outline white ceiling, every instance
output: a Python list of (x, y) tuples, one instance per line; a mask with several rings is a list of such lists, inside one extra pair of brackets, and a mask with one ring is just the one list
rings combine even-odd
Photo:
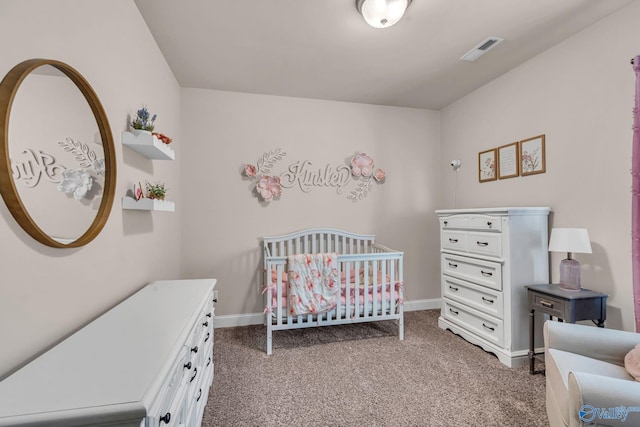
[[(413, 0), (402, 20), (390, 29), (375, 29), (368, 26), (356, 9), (354, 0), (134, 0), (180, 85), (188, 87), (410, 107), (440, 109), (631, 2), (633, 0)], [(475, 62), (463, 62), (460, 57), (490, 35), (506, 39)]]

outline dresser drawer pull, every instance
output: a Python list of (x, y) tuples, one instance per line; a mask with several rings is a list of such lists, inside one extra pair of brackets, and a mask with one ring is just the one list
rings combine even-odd
[(459, 312), (454, 310), (451, 308), (449, 308), (449, 311), (455, 315), (458, 315), (459, 313)]
[(198, 397), (196, 398), (196, 402), (200, 402), (199, 401), (202, 395), (202, 388), (200, 388), (199, 391)]
[(206, 328), (206, 326), (207, 328), (209, 324), (208, 321), (206, 321), (202, 323), (202, 326)]
[(196, 378), (197, 374), (197, 367), (194, 368), (194, 373), (189, 382), (191, 382)]
[(193, 346), (195, 347), (191, 348), (191, 352), (197, 353), (198, 351), (198, 346)]
[(548, 302), (544, 300), (540, 300), (540, 304), (545, 307), (548, 308), (553, 308), (554, 306), (554, 304), (550, 302)]
[(460, 289), (451, 285), (449, 285), (449, 289), (455, 292), (456, 292)]
[(164, 423), (168, 424), (170, 422), (171, 418), (171, 414), (168, 412), (162, 417), (160, 417), (160, 423), (164, 422)]
[(490, 227), (492, 226), (492, 222), (491, 221), (487, 221), (487, 226)]
[(446, 227), (448, 225), (448, 221), (444, 221), (443, 223)]
[(215, 297), (212, 301), (215, 303), (219, 302), (218, 301), (217, 297), (216, 299)]
[(206, 317), (211, 318), (212, 317), (212, 313), (210, 312), (206, 314)]
[(204, 341), (206, 343), (210, 337), (210, 333), (208, 331), (206, 337)]
[(189, 370), (191, 369), (192, 365), (192, 364), (193, 363), (189, 362), (185, 364), (184, 363), (183, 367)]
[(484, 323), (482, 324), (484, 328), (493, 332), (495, 331), (495, 328), (493, 327), (488, 326)]
[(208, 359), (207, 366), (206, 364), (207, 368), (211, 363), (212, 360), (210, 356)]
[(458, 241), (458, 239), (449, 238), (449, 242), (452, 243), (457, 243)]
[(492, 304), (494, 303), (494, 300), (486, 298), (483, 295), (482, 300), (485, 302)]
[(493, 275), (493, 273), (491, 272), (487, 272), (483, 270), (481, 270), (481, 274), (486, 277), (492, 277)]
[(457, 268), (458, 266), (458, 264), (456, 264), (449, 262), (448, 265), (452, 268)]
[(476, 242), (478, 246), (484, 247), (488, 246), (489, 243), (488, 242), (484, 242), (478, 241)]

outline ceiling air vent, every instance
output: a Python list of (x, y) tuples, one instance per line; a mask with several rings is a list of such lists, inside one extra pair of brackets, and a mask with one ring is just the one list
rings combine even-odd
[(499, 37), (489, 37), (483, 41), (460, 58), (461, 59), (467, 61), (474, 61), (484, 54), (504, 39)]

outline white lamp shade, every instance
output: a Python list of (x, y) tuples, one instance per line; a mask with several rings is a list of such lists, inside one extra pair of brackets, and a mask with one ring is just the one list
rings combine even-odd
[(587, 229), (581, 228), (552, 228), (549, 244), (549, 251), (553, 252), (582, 253), (592, 253), (592, 250)]
[(402, 18), (411, 0), (359, 0), (358, 5), (359, 9), (365, 20), (370, 26), (377, 28), (384, 28), (392, 26)]

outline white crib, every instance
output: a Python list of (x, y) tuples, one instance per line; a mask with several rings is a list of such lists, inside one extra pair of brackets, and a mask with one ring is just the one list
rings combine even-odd
[[(309, 229), (284, 235), (263, 238), (264, 266), (265, 320), (267, 328), (266, 353), (272, 355), (272, 331), (386, 320), (396, 320), (398, 324), (398, 334), (401, 341), (404, 337), (403, 300), (403, 252), (393, 250), (375, 243), (375, 235), (363, 235), (330, 229)], [(341, 281), (341, 291), (335, 308), (327, 313), (312, 315), (289, 315), (287, 308), (287, 255), (299, 254), (329, 253), (337, 252)]]

